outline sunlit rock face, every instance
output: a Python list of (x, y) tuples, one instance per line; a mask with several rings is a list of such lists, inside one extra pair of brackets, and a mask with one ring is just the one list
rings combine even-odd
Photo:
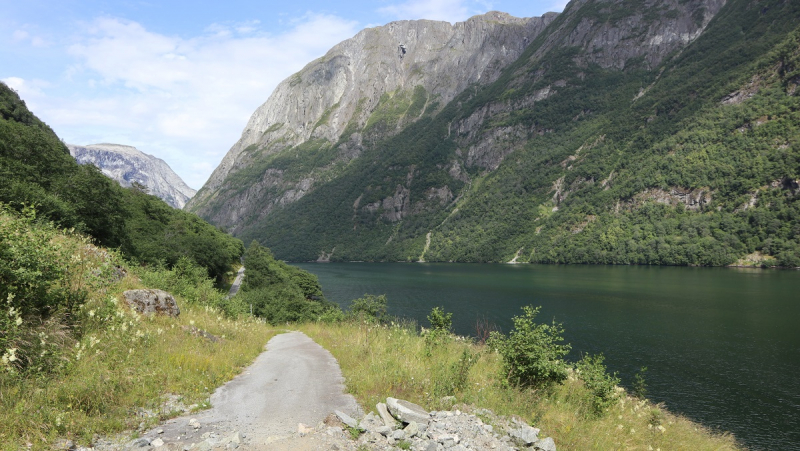
[(148, 193), (157, 196), (175, 208), (182, 209), (187, 202), (197, 191), (191, 188), (162, 160), (151, 155), (146, 154), (131, 146), (104, 143), (84, 146), (74, 145), (67, 145), (71, 154), (79, 164), (94, 164), (107, 176), (115, 180), (125, 187), (128, 187), (137, 182), (147, 188)]

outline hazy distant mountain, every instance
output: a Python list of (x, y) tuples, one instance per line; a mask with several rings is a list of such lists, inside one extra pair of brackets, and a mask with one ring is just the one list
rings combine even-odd
[(140, 151), (134, 147), (116, 144), (101, 143), (84, 146), (67, 144), (70, 154), (81, 164), (92, 163), (99, 167), (104, 174), (117, 181), (123, 186), (128, 187), (137, 182), (148, 188), (149, 193), (162, 199), (173, 207), (181, 209), (197, 191), (188, 186), (163, 160)]

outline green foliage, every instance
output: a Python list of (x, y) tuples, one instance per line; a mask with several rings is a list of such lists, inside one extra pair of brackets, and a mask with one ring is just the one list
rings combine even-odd
[(452, 313), (446, 313), (441, 307), (434, 307), (431, 311), (427, 318), (431, 326), (429, 330), (425, 331), (425, 341), (428, 356), (432, 355), (432, 348), (442, 344), (452, 337)]
[(599, 416), (603, 414), (617, 401), (618, 397), (617, 387), (620, 381), (616, 372), (612, 374), (607, 373), (604, 363), (603, 365), (604, 357), (601, 353), (593, 356), (586, 354), (576, 365), (576, 369), (579, 377), (583, 382), (591, 394), (591, 402), (594, 414)]
[(427, 318), (431, 326), (431, 330), (442, 331), (446, 333), (450, 333), (452, 329), (452, 313), (448, 313), (444, 311), (442, 307), (434, 307), (431, 311)]
[(503, 376), (506, 381), (515, 386), (538, 388), (543, 388), (553, 384), (560, 383), (567, 379), (569, 365), (562, 359), (571, 349), (570, 344), (563, 344), (563, 327), (554, 321), (550, 324), (536, 324), (535, 319), (541, 309), (525, 305), (522, 316), (515, 316), (512, 320), (514, 325), (512, 330), (507, 337), (496, 331), (492, 333), (490, 340), (490, 347), (496, 350), (503, 358)]
[(52, 130), (34, 116), (15, 92), (0, 82), (0, 189), (0, 200), (18, 211), (28, 206), (35, 207), (38, 218), (52, 222), (56, 225), (90, 235), (98, 245), (121, 249), (126, 258), (142, 263), (155, 264), (162, 262), (171, 267), (183, 257), (187, 257), (204, 267), (211, 277), (220, 281), (231, 265), (243, 252), (243, 243), (193, 215), (170, 207), (155, 196), (150, 196), (137, 187), (125, 189), (104, 175), (94, 165), (78, 165)]
[(254, 315), (263, 318), (271, 324), (290, 322), (303, 322), (316, 320), (334, 321), (341, 316), (337, 313), (338, 307), (325, 300), (316, 276), (301, 269), (274, 259), (270, 250), (253, 241), (247, 249), (244, 256), (245, 276), (240, 293), (236, 297), (241, 305), (247, 306), (252, 305)]
[[(468, 89), (439, 111), (423, 105), (421, 92), (387, 94), (371, 119), (361, 155), (314, 185), (314, 190), (293, 204), (273, 210), (266, 219), (243, 224), (243, 237), (265, 240), (278, 257), (306, 262), (335, 249), (332, 260), (407, 261), (421, 256), (426, 234), (431, 232), (431, 244), (424, 257), (428, 261), (504, 261), (521, 249), (520, 262), (694, 265), (726, 266), (757, 250), (781, 266), (800, 266), (800, 195), (789, 183), (800, 178), (800, 121), (798, 101), (800, 31), (796, 30), (800, 9), (797, 3), (769, 0), (756, 12), (747, 0), (728, 1), (702, 35), (679, 53), (667, 57), (655, 68), (641, 58), (626, 62), (624, 70), (577, 63), (588, 55), (578, 47), (545, 46), (550, 32), (563, 25), (570, 29), (583, 20), (613, 24), (640, 12), (646, 21), (676, 18), (679, 12), (632, 1), (619, 5), (601, 2), (575, 3), (532, 43), (520, 59), (505, 70), (495, 83)], [(498, 140), (492, 146), (511, 149), (495, 169), (469, 159), (465, 150), (509, 126), (522, 136), (509, 142)], [(503, 105), (524, 104), (544, 87), (551, 87), (551, 95), (532, 106), (489, 114), (481, 129), (459, 134), (457, 125), (478, 113), (502, 109)], [(394, 196), (399, 185), (409, 190), (410, 208), (399, 222), (389, 222), (381, 209), (363, 208)], [(426, 199), (430, 189), (446, 186), (459, 201), (434, 205)], [(707, 193), (710, 201), (688, 206), (676, 193)], [(740, 104), (721, 103), (730, 94), (751, 88), (756, 90)], [(402, 122), (419, 112), (420, 117), (412, 123)], [(324, 151), (336, 153), (337, 144)]]
[(365, 320), (379, 322), (383, 321), (387, 316), (387, 300), (386, 295), (378, 295), (366, 294), (362, 297), (351, 301), (348, 312), (351, 317), (360, 320)]
[(136, 268), (137, 275), (146, 286), (163, 290), (182, 297), (186, 301), (192, 304), (218, 309), (233, 319), (239, 315), (249, 313), (249, 307), (244, 304), (236, 297), (229, 299), (215, 287), (215, 281), (209, 278), (206, 269), (187, 257), (182, 257), (171, 267), (160, 265)]
[(647, 396), (647, 385), (645, 377), (645, 373), (647, 372), (647, 367), (643, 366), (635, 375), (632, 387), (632, 394), (636, 397), (640, 399), (645, 399)]
[(435, 376), (433, 386), (433, 395), (438, 398), (455, 395), (461, 392), (467, 387), (470, 370), (477, 362), (480, 357), (479, 352), (473, 352), (465, 347), (459, 358), (448, 366), (441, 372)]

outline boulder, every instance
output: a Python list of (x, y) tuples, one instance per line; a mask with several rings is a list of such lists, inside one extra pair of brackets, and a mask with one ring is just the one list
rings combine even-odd
[(356, 420), (345, 413), (338, 410), (333, 411), (339, 419), (346, 425), (354, 429), (358, 429), (358, 424)]
[(378, 412), (385, 425), (389, 427), (394, 429), (398, 423), (396, 421), (389, 412), (385, 403), (379, 403), (375, 406)]
[(534, 449), (541, 451), (556, 451), (556, 446), (552, 437), (548, 437), (540, 440), (534, 443)]
[(420, 424), (427, 424), (430, 419), (430, 414), (420, 406), (404, 400), (388, 397), (387, 400), (387, 408), (393, 417), (404, 423), (410, 423), (412, 420)]
[(540, 431), (539, 429), (528, 426), (521, 423), (519, 428), (509, 431), (508, 435), (514, 439), (521, 441), (525, 446), (529, 446), (539, 441), (538, 434)]
[(416, 436), (419, 432), (419, 427), (418, 425), (415, 421), (411, 421), (404, 429), (406, 436), (410, 438)]
[(150, 314), (155, 313), (175, 317), (179, 316), (180, 311), (173, 296), (165, 291), (154, 289), (139, 289), (125, 291), (123, 294), (125, 300), (128, 305), (139, 313), (144, 314)]

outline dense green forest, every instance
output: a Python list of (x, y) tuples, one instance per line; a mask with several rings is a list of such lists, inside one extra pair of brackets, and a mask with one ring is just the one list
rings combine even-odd
[(206, 269), (211, 277), (220, 280), (243, 253), (244, 248), (240, 240), (229, 235), (192, 214), (171, 208), (161, 200), (136, 187), (123, 188), (103, 174), (94, 165), (77, 165), (66, 147), (49, 127), (33, 115), (14, 91), (0, 82), (0, 197), (0, 202), (20, 211), (26, 206), (33, 206), (40, 220), (51, 221), (60, 228), (71, 228), (91, 236), (101, 246), (119, 248), (128, 259), (147, 264), (164, 264), (171, 267), (182, 257), (189, 258)]
[[(339, 168), (299, 201), (276, 209), (265, 218), (248, 223), (239, 234), (245, 240), (257, 239), (269, 246), (278, 258), (299, 261), (315, 260), (324, 252), (333, 260), (509, 261), (516, 256), (519, 262), (694, 265), (730, 265), (748, 256), (754, 264), (800, 266), (800, 28), (800, 6), (796, 2), (729, 0), (695, 41), (651, 68), (645, 58), (631, 58), (621, 70), (587, 62), (585, 49), (566, 46), (548, 47), (549, 30), (567, 29), (583, 20), (614, 21), (645, 7), (644, 2), (625, 2), (637, 6), (617, 11), (604, 2), (572, 3), (493, 84), (468, 90), (440, 110), (429, 109), (399, 133), (370, 143), (359, 158)], [(468, 162), (464, 154), (469, 145), (501, 128), (527, 130), (527, 137), (510, 148), (496, 168)], [(280, 153), (296, 159), (274, 157), (290, 175), (294, 163), (306, 165), (317, 156), (327, 162), (338, 144), (324, 143), (305, 153), (300, 147)], [(381, 209), (357, 208), (395, 196), (400, 186), (407, 188), (411, 207), (398, 222), (386, 218)], [(492, 107), (499, 111), (482, 124), (477, 138), (453, 132), (454, 124)], [(395, 123), (411, 110), (408, 94), (394, 106), (379, 108), (380, 120)], [(442, 206), (429, 199), (431, 190), (445, 187), (454, 195)], [(541, 90), (556, 87), (555, 93), (528, 106), (518, 107)], [(259, 167), (259, 173), (273, 166), (268, 162)], [(451, 170), (455, 165), (464, 169), (460, 175)]]

